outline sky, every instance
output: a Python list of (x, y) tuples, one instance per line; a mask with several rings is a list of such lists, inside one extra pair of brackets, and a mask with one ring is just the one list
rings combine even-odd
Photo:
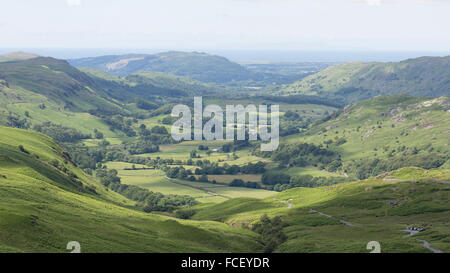
[(63, 0), (42, 0), (38, 1), (20, 0), (9, 1), (0, 0), (2, 15), (0, 19), (0, 48), (79, 48), (169, 50), (235, 50), (322, 51), (405, 51), (450, 52), (450, 0), (249, 0)]

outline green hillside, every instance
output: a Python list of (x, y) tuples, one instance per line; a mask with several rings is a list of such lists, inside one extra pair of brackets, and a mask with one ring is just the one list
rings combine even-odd
[(183, 76), (179, 76), (169, 73), (146, 71), (140, 71), (129, 75), (125, 77), (120, 77), (98, 69), (85, 67), (78, 67), (78, 69), (88, 74), (102, 86), (105, 87), (112, 91), (108, 94), (118, 98), (119, 99), (130, 98), (137, 96), (145, 98), (150, 98), (156, 95), (169, 97), (174, 96), (183, 97), (189, 95), (202, 95), (214, 93), (223, 89), (216, 85), (205, 83)]
[(112, 137), (123, 136), (121, 132), (113, 132), (102, 120), (98, 115), (113, 114), (130, 114), (129, 107), (108, 95), (109, 90), (96, 83), (92, 78), (63, 61), (50, 58), (40, 58), (0, 63), (0, 125), (22, 128), (32, 128), (45, 122), (49, 122), (67, 127), (73, 128), (85, 134), (92, 134), (95, 128), (103, 133), (105, 137)]
[(65, 61), (52, 58), (42, 57), (38, 57), (32, 59), (0, 63), (0, 87), (5, 97), (14, 96), (18, 101), (27, 102), (27, 96), (21, 96), (15, 90), (22, 90), (31, 92), (42, 96), (51, 101), (58, 103), (61, 109), (68, 109), (72, 111), (85, 112), (92, 110), (108, 112), (120, 112), (124, 110), (115, 102), (108, 98), (103, 89), (99, 86), (86, 74), (71, 66)]
[(248, 80), (252, 78), (253, 74), (245, 68), (222, 57), (205, 53), (191, 52), (180, 52), (172, 51), (152, 55), (140, 54), (132, 54), (116, 56), (106, 56), (68, 60), (73, 65), (79, 67), (87, 67), (99, 69), (114, 74), (124, 76), (143, 70), (148, 71), (171, 73), (180, 76), (185, 76), (199, 81), (208, 82), (222, 83), (231, 81)]
[[(277, 95), (262, 92), (252, 84), (255, 75), (221, 57), (198, 53), (169, 52), (153, 55), (107, 56), (70, 61), (79, 69), (62, 60), (18, 55), (14, 61), (0, 62), (0, 124), (10, 127), (0, 127), (0, 252), (67, 252), (66, 245), (69, 241), (79, 241), (83, 252), (367, 252), (366, 246), (369, 241), (380, 241), (383, 252), (428, 252), (421, 239), (440, 251), (450, 252), (449, 216), (450, 150), (450, 99), (445, 96), (437, 97), (447, 87), (448, 58), (423, 58), (396, 63), (347, 64), (329, 68), (305, 79), (309, 91)], [(174, 141), (169, 134), (174, 119), (169, 115), (174, 104), (191, 104), (194, 95), (203, 95), (205, 105), (276, 104), (280, 106), (280, 146), (275, 152), (261, 152), (259, 141)], [(424, 228), (409, 238), (405, 229)], [(258, 84), (267, 87), (266, 74)]]
[[(276, 247), (276, 252), (302, 253), (321, 252), (370, 252), (366, 248), (369, 241), (379, 241), (382, 253), (397, 252), (430, 252), (420, 240), (425, 240), (435, 249), (445, 252), (450, 251), (450, 239), (449, 226), (450, 208), (448, 204), (450, 196), (450, 172), (446, 170), (436, 170), (428, 171), (417, 168), (405, 168), (373, 179), (317, 188), (294, 188), (263, 200), (247, 198), (235, 199), (211, 206), (198, 206), (194, 219), (206, 219), (222, 221), (233, 226), (254, 226), (265, 213), (271, 218), (280, 217), (286, 239)], [(404, 230), (414, 228), (425, 228), (411, 237), (405, 237), (409, 232)]]
[(127, 76), (126, 79), (135, 84), (150, 84), (161, 88), (165, 88), (175, 90), (182, 90), (190, 94), (195, 95), (202, 95), (209, 94), (225, 90), (216, 85), (204, 83), (184, 76), (178, 76), (174, 74), (159, 72), (144, 71), (140, 71)]
[(49, 138), (40, 134), (24, 130), (0, 127), (0, 252), (68, 252), (65, 247), (69, 241), (80, 241), (82, 252), (254, 252), (260, 249), (257, 235), (251, 231), (232, 228), (224, 224), (206, 221), (185, 221), (160, 215), (144, 213), (134, 208), (134, 203), (107, 189), (76, 167), (62, 148)]
[(450, 158), (450, 143), (448, 138), (450, 127), (450, 100), (444, 97), (433, 99), (426, 99), (400, 95), (394, 96), (380, 96), (363, 102), (352, 104), (332, 115), (324, 122), (316, 124), (302, 134), (289, 136), (284, 140), (288, 143), (312, 143), (334, 152), (339, 156), (338, 160), (328, 165), (321, 165), (320, 167), (338, 172), (346, 173), (363, 179), (384, 172), (408, 166), (415, 166), (427, 168), (434, 168), (447, 165), (446, 163)]
[(332, 97), (347, 102), (353, 102), (366, 99), (383, 94), (405, 94), (424, 97), (428, 96), (432, 97), (449, 96), (450, 84), (450, 56), (445, 57), (424, 57), (397, 62), (385, 63), (347, 63), (335, 66), (332, 66), (292, 84), (283, 87), (280, 91), (281, 94), (297, 94), (316, 95), (329, 98)]

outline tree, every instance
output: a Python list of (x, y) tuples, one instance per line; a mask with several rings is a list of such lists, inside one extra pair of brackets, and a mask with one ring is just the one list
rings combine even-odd
[(198, 180), (200, 182), (208, 182), (208, 176), (204, 174), (202, 175), (201, 176)]
[(25, 149), (23, 145), (19, 145), (18, 147), (20, 151), (24, 153), (29, 154), (29, 152)]
[(167, 129), (163, 126), (156, 126), (152, 128), (151, 131), (152, 134), (160, 134), (167, 135), (168, 133)]
[(284, 184), (288, 184), (290, 181), (290, 176), (286, 174), (282, 173), (264, 173), (262, 177), (262, 183), (266, 185)]
[(192, 150), (190, 153), (190, 158), (198, 158), (199, 156), (197, 154), (196, 150)]
[(244, 187), (246, 186), (245, 182), (241, 179), (233, 179), (231, 183), (228, 185), (231, 187)]

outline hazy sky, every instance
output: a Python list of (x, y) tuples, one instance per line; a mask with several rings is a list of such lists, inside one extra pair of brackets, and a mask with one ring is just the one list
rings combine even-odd
[(103, 48), (188, 49), (192, 50), (227, 49), (306, 50), (399, 50), (422, 51), (450, 51), (450, 0), (251, 0), (51, 0), (16, 0), (12, 1), (0, 0), (2, 15), (0, 19), (0, 47), (7, 48), (21, 47), (92, 48)]

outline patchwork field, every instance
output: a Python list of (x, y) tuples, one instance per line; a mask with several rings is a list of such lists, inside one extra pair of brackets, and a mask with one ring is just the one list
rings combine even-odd
[[(291, 96), (277, 97), (268, 95), (283, 90), (283, 86), (249, 81), (206, 85), (188, 78), (160, 73), (140, 73), (118, 77), (91, 69), (78, 70), (63, 60), (36, 57), (28, 61), (0, 62), (0, 124), (10, 127), (0, 127), (0, 252), (66, 252), (67, 241), (79, 241), (83, 252), (257, 252), (367, 252), (367, 242), (380, 242), (382, 252), (450, 252), (450, 246), (450, 157), (450, 102), (448, 98), (421, 98), (404, 95), (374, 96), (361, 89), (336, 90), (347, 80), (359, 81), (356, 74), (346, 74), (342, 66), (329, 78), (310, 76), (303, 83), (307, 94), (324, 95), (322, 89), (338, 98), (348, 93), (367, 100), (350, 104), (341, 109), (325, 105), (342, 106), (343, 101), (353, 102), (353, 95), (341, 101), (331, 101), (322, 97)], [(221, 141), (188, 141), (172, 144), (170, 111), (173, 105), (191, 103), (190, 95), (204, 95), (204, 105), (216, 104), (225, 109), (226, 105), (279, 105), (281, 147), (272, 153), (258, 152), (256, 143)], [(228, 187), (234, 179), (257, 183), (233, 183), (243, 187)], [(361, 64), (350, 64), (350, 71), (362, 70)], [(388, 76), (389, 83), (395, 76), (382, 73), (371, 79)], [(240, 87), (254, 90), (245, 98)], [(210, 86), (222, 94), (205, 93)], [(446, 58), (438, 67), (442, 73)], [(259, 186), (275, 191), (250, 188)], [(295, 94), (300, 90), (284, 90)]]
[[(276, 192), (259, 189), (229, 187), (225, 185), (199, 182), (193, 182), (167, 178), (162, 170), (128, 170), (132, 164), (120, 162), (109, 162), (104, 164), (110, 169), (117, 169), (122, 183), (131, 185), (135, 185), (155, 192), (160, 192), (164, 194), (169, 194), (188, 195), (203, 203), (210, 202), (218, 203), (229, 199), (242, 197), (265, 198), (274, 194), (276, 194)], [(143, 167), (137, 164), (136, 163), (136, 168)], [(252, 175), (248, 175), (248, 177), (253, 177)]]
[[(133, 202), (118, 194), (105, 188), (71, 164), (64, 162), (63, 151), (59, 145), (46, 136), (29, 131), (0, 127), (0, 252), (68, 252), (66, 246), (69, 241), (80, 241), (82, 252), (228, 252), (258, 252), (260, 248), (258, 241), (258, 235), (248, 230), (235, 229), (225, 224), (208, 221), (187, 221), (159, 215), (145, 213), (136, 209)], [(55, 161), (67, 168), (64, 173), (49, 163)], [(78, 179), (76, 184), (73, 176), (68, 176), (69, 171), (77, 175)], [(23, 145), (23, 150), (18, 149), (18, 145)]]

